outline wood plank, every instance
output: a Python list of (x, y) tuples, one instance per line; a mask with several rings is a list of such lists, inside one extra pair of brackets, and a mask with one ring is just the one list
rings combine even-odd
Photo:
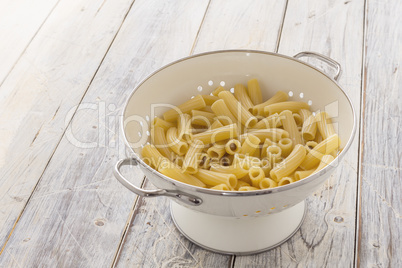
[[(112, 264), (134, 204), (136, 196), (118, 183), (112, 175), (112, 168), (117, 159), (126, 157), (118, 120), (124, 103), (134, 87), (146, 75), (162, 65), (189, 54), (208, 4), (207, 0), (194, 2), (154, 0), (136, 0), (122, 27), (85, 96), (80, 107), (60, 143), (42, 178), (12, 234), (5, 248), (0, 262), (0, 266), (25, 265), (44, 267), (60, 266), (65, 267), (104, 267)], [(143, 176), (141, 172), (134, 170), (128, 170), (133, 174), (131, 179), (136, 183), (141, 183)], [(95, 142), (95, 148), (84, 148), (77, 141)], [(197, 249), (197, 254), (212, 258), (202, 250)], [(133, 260), (127, 260), (127, 267)], [(149, 249), (140, 248), (144, 253)], [(126, 247), (131, 250), (129, 242)]]
[(198, 53), (215, 50), (228, 49), (253, 49), (270, 51), (274, 51), (276, 48), (281, 27), (284, 12), (286, 4), (286, 0), (276, 1), (251, 0), (243, 1), (220, 1), (212, 0), (201, 29), (197, 38), (197, 42), (194, 48), (194, 53)]
[(366, 6), (366, 45), (364, 69), (365, 73), (364, 85), (363, 120), (360, 187), (361, 203), (360, 201), (359, 233), (360, 241), (358, 249), (358, 266), (363, 267), (402, 267), (402, 260), (401, 256), (402, 248), (402, 160), (401, 119), (402, 86), (401, 64), (402, 56), (401, 45), (402, 39), (402, 29), (400, 25), (400, 15), (402, 11), (402, 1), (390, 1), (386, 4), (378, 1), (369, 1)]
[[(327, 182), (311, 196), (307, 197), (307, 216), (301, 228), (295, 236), (280, 246), (270, 251), (252, 256), (236, 256), (235, 267), (242, 267), (251, 263), (253, 267), (331, 267), (335, 264), (339, 267), (352, 267), (354, 262), (356, 195), (358, 136), (356, 136), (352, 147), (338, 168)], [(364, 1), (311, 1), (289, 0), (279, 48), (279, 52), (290, 56), (302, 51), (314, 51), (327, 55), (341, 63), (344, 73), (340, 80), (340, 84), (349, 95), (352, 100), (357, 112), (359, 112), (361, 75), (363, 29), (363, 17)]]
[(41, 0), (37, 1), (21, 0), (7, 0), (3, 1), (0, 1), (0, 34), (1, 38), (0, 47), (0, 86), (26, 48), (58, 2), (57, 0)]
[[(137, 206), (135, 215), (129, 229), (116, 267), (144, 267), (173, 266), (198, 267), (224, 267), (230, 265), (232, 260), (230, 256), (217, 254), (204, 250), (190, 242), (177, 231), (170, 217), (169, 202), (164, 198), (155, 198), (151, 199), (141, 198)], [(273, 51), (275, 48), (286, 1), (251, 1), (233, 1), (229, 2), (223, 1), (211, 1), (195, 45), (193, 49), (194, 54), (210, 50), (237, 48), (263, 49)], [(231, 26), (234, 21), (239, 21), (239, 25), (245, 26), (240, 30)], [(276, 16), (266, 16), (267, 10), (271, 11)], [(256, 35), (265, 31), (270, 31), (272, 34)]]
[(57, 6), (0, 88), (0, 134), (1, 138), (0, 151), (0, 213), (0, 245), (3, 246), (34, 188), (39, 180), (65, 129), (65, 124), (69, 122), (76, 105), (80, 102), (97, 69), (122, 22), (131, 4), (131, 0), (106, 1), (103, 4), (96, 0), (62, 0)]

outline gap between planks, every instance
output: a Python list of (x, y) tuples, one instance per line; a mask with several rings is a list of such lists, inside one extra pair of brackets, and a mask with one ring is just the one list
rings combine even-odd
[[(129, 13), (135, 1), (133, 0), (124, 17), (120, 25), (108, 47), (97, 68), (85, 90), (80, 100), (76, 106), (76, 108), (64, 130), (61, 136), (49, 158), (39, 178), (25, 204), (14, 224), (3, 246), (0, 251), (0, 257), (3, 252), (20, 219), (29, 203), (34, 193), (42, 179), (43, 176), (59, 145), (65, 135), (66, 131), (70, 125), (75, 115), (87, 92), (95, 78), (109, 51), (119, 33), (121, 28)], [(34, 38), (47, 20), (53, 11), (61, 0), (58, 0), (57, 2), (48, 15), (28, 44), (6, 76), (7, 77), (31, 43)], [(1, 83), (2, 83), (6, 80), (4, 79)]]
[[(139, 199), (144, 197), (137, 196), (133, 204), (132, 209), (131, 209), (122, 234), (118, 247), (112, 262), (111, 268), (115, 268), (119, 260), (120, 255), (124, 244), (126, 240), (127, 235), (130, 228), (130, 226), (136, 214), (137, 213), (135, 213), (138, 208), (137, 206), (139, 202)], [(144, 186), (146, 177), (144, 176), (142, 180), (141, 187), (142, 189)]]
[(365, 118), (364, 120), (365, 108), (366, 92), (367, 80), (366, 82), (367, 77), (366, 73), (367, 71), (365, 66), (367, 49), (366, 51), (367, 18), (367, 0), (364, 0), (363, 27), (362, 53), (361, 72), (361, 82), (360, 89), (361, 87), (360, 96), (361, 94), (360, 102), (361, 100), (359, 113), (360, 119), (359, 132), (357, 137), (359, 141), (358, 146), (357, 174), (358, 181), (356, 185), (356, 203), (355, 226), (355, 231), (354, 260), (353, 267), (360, 267), (360, 258), (359, 254), (360, 250), (361, 232), (361, 193), (362, 181), (361, 177), (362, 169), (363, 158), (364, 142), (364, 128)]
[(273, 52), (278, 53), (280, 44), (280, 41), (282, 36), (282, 32), (286, 16), (287, 9), (289, 0), (286, 0), (283, 13), (281, 23), (278, 32), (277, 43), (276, 41), (275, 51)]

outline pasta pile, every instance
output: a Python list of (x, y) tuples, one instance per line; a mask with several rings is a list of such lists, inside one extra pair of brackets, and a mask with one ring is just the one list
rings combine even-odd
[(246, 86), (239, 84), (234, 85), (234, 94), (220, 86), (209, 95), (199, 95), (164, 113), (162, 118), (156, 117), (151, 123), (151, 143), (144, 146), (142, 152), (143, 161), (163, 174), (178, 181), (196, 186), (218, 190), (235, 191), (247, 191), (271, 188), (288, 184), (305, 178), (319, 171), (331, 162), (339, 151), (340, 141), (326, 112), (311, 113), (308, 103), (287, 100), (288, 96), (285, 92), (279, 91), (269, 99), (263, 102), (258, 80), (250, 79)]

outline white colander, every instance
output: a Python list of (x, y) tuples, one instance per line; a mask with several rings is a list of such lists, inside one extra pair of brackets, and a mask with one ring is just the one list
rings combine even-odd
[[(182, 59), (163, 67), (149, 76), (134, 89), (125, 106), (121, 123), (126, 144), (132, 152), (132, 157), (118, 161), (115, 167), (115, 176), (123, 185), (136, 194), (147, 197), (168, 196), (174, 200), (171, 207), (173, 219), (181, 232), (192, 241), (206, 248), (224, 253), (248, 254), (262, 251), (273, 247), (289, 238), (299, 227), (304, 217), (304, 199), (320, 186), (329, 176), (350, 146), (356, 129), (355, 113), (350, 99), (336, 82), (341, 72), (340, 64), (327, 57), (313, 52), (302, 52), (293, 57), (268, 52), (244, 50), (231, 50), (204, 53)], [(220, 191), (200, 188), (185, 184), (165, 176), (156, 171), (143, 162), (140, 155), (141, 149), (149, 140), (149, 123), (156, 116), (160, 116), (173, 105), (178, 105), (199, 94), (209, 94), (220, 84), (229, 89), (239, 82), (245, 84), (252, 78), (259, 79), (264, 101), (279, 90), (288, 92), (291, 100), (300, 100), (309, 103), (312, 111), (325, 111), (331, 116), (336, 130), (342, 142), (342, 151), (332, 163), (317, 173), (305, 179), (283, 186), (271, 189), (243, 192)], [(125, 179), (119, 169), (124, 165), (139, 165), (147, 178), (159, 189), (155, 190), (147, 190), (139, 188)], [(333, 79), (316, 68), (300, 60), (301, 57), (308, 57), (323, 61), (336, 70)]]

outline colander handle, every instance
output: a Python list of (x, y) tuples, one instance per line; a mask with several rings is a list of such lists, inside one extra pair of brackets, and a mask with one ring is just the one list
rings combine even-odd
[(334, 78), (334, 80), (338, 81), (342, 71), (341, 70), (341, 65), (336, 61), (324, 55), (318, 53), (305, 51), (306, 52), (301, 52), (295, 55), (294, 58), (299, 59), (303, 57), (308, 57), (317, 59), (322, 61), (326, 63), (332, 67), (335, 68), (336, 72)]
[(172, 197), (188, 205), (197, 206), (202, 203), (202, 199), (177, 191), (160, 189), (152, 190), (147, 190), (140, 188), (136, 186), (130, 182), (121, 174), (120, 169), (123, 166), (138, 165), (138, 161), (132, 158), (128, 158), (126, 159), (122, 159), (117, 162), (114, 168), (114, 175), (121, 184), (131, 191), (135, 193), (140, 196), (146, 197), (150, 197), (165, 196)]

